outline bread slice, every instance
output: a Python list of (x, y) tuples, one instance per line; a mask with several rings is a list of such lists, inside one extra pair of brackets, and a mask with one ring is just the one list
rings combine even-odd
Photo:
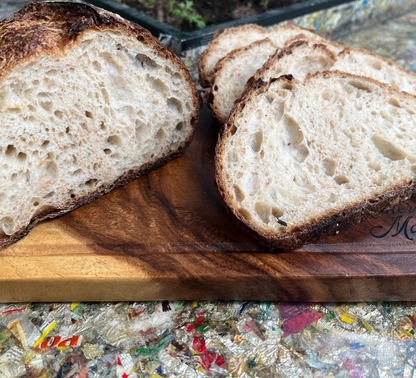
[(416, 97), (400, 92), (373, 80), (336, 71), (328, 71), (307, 77), (303, 83), (287, 75), (252, 87), (236, 105), (227, 123), (223, 129), (216, 148), (216, 171), (218, 187), (227, 206), (243, 224), (270, 248), (289, 250), (300, 246), (359, 222), (364, 218), (381, 210), (389, 204), (412, 196), (415, 191), (416, 157), (416, 140), (413, 131), (416, 126)]
[(330, 41), (318, 34), (309, 30), (292, 25), (288, 24), (281, 26), (274, 26), (269, 33), (269, 37), (275, 45), (281, 48), (288, 47), (294, 43), (301, 40), (305, 40), (317, 44), (324, 44), (332, 53), (337, 54), (342, 51), (346, 47), (342, 45), (335, 42)]
[(250, 81), (246, 85), (246, 87), (250, 86), (252, 82), (259, 80), (267, 81), (271, 78), (275, 78), (284, 75), (290, 74), (298, 80), (303, 81), (308, 74), (312, 74), (330, 69), (336, 61), (336, 56), (328, 48), (326, 44), (314, 44), (307, 40), (298, 40), (285, 49), (276, 51), (254, 75)]
[(268, 38), (263, 40), (257, 41), (243, 48), (229, 54), (218, 63), (215, 70), (214, 81), (212, 89), (212, 109), (219, 122), (223, 123), (227, 120), (235, 101), (240, 98), (244, 91), (246, 83), (276, 50), (275, 45)]
[(396, 89), (404, 91), (416, 95), (416, 75), (388, 60), (364, 50), (352, 48), (346, 48), (340, 53), (335, 55), (328, 47), (328, 44), (314, 44), (308, 40), (298, 40), (287, 48), (279, 51), (269, 58), (262, 68), (257, 71), (251, 80), (246, 86), (246, 90), (251, 83), (260, 79), (264, 81), (283, 75), (291, 74), (298, 80), (302, 81), (309, 74), (327, 70), (342, 71), (351, 74), (365, 76), (389, 85)]
[(209, 46), (200, 56), (198, 62), (199, 83), (200, 83), (202, 87), (209, 87), (213, 84), (214, 69), (217, 63), (229, 53), (248, 45), (256, 41), (266, 38), (268, 33), (264, 28), (254, 24), (249, 24), (241, 26), (227, 29), (215, 35)]
[(403, 91), (416, 95), (416, 75), (392, 62), (377, 55), (361, 49), (351, 48), (346, 48), (337, 56), (337, 60), (331, 68), (331, 70), (335, 70), (347, 72), (352, 74), (366, 76), (379, 81), (390, 85), (395, 89)]
[(305, 29), (297, 27), (293, 25), (274, 26), (269, 33), (261, 27), (254, 24), (250, 24), (224, 30), (216, 35), (208, 47), (200, 56), (198, 61), (199, 83), (205, 88), (213, 86), (215, 68), (219, 61), (232, 52), (249, 45), (253, 42), (269, 38), (277, 48), (282, 48), (286, 46), (288, 41), (300, 38), (318, 42), (325, 42), (331, 45), (336, 53), (342, 50), (341, 45), (334, 44), (318, 35)]
[(41, 3), (31, 2), (11, 18), (0, 22), (0, 167), (0, 246), (5, 246), (21, 238), (40, 220), (55, 217), (85, 204), (180, 155), (191, 141), (198, 115), (197, 91), (183, 63), (168, 49), (151, 36), (148, 31), (113, 14), (88, 5), (69, 3)]

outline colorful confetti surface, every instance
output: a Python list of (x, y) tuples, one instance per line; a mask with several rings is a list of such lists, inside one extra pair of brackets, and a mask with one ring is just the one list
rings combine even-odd
[[(61, 378), (114, 377), (196, 377), (283, 377), (287, 378), (306, 377), (326, 378), (337, 377), (360, 378), (368, 377), (393, 378), (397, 377), (416, 378), (416, 303), (295, 304), (291, 303), (201, 301), (197, 302), (179, 302), (28, 304), (0, 305), (0, 378), (21, 377), (57, 377)], [(309, 15), (293, 22), (337, 37), (342, 43), (370, 50), (395, 61), (411, 70), (416, 71), (416, 11), (409, 12), (404, 16), (384, 22), (385, 13), (394, 14), (394, 7), (408, 7), (410, 2), (385, 0), (377, 2), (359, 1), (325, 13)], [(8, 16), (20, 7), (23, 2), (2, 0), (0, 4), (0, 19)], [(196, 55), (188, 58), (188, 66), (192, 66)], [(371, 26), (370, 19), (377, 20), (377, 24)]]
[(190, 302), (166, 302), (139, 303), (101, 303), (0, 305), (0, 377), (153, 377), (355, 377), (414, 377), (416, 362), (416, 304), (401, 303), (316, 304), (253, 302), (224, 302), (212, 301)]

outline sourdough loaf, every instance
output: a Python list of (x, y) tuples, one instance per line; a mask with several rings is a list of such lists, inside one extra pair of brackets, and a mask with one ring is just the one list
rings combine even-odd
[(85, 204), (180, 155), (191, 141), (198, 115), (197, 89), (183, 63), (167, 48), (160, 43), (146, 30), (113, 14), (88, 5), (69, 3), (40, 3), (32, 2), (24, 6), (22, 10), (9, 19), (0, 22), (0, 177), (1, 184), (0, 203), (0, 246), (5, 246), (21, 238), (40, 220), (55, 217)]
[(292, 249), (339, 231), (346, 227), (357, 223), (396, 201), (408, 198), (415, 193), (416, 153), (416, 140), (412, 130), (416, 127), (416, 97), (393, 89), (389, 86), (370, 79), (335, 71), (326, 71), (307, 77), (303, 83), (287, 76), (254, 85), (235, 106), (221, 133), (216, 150), (216, 172), (218, 186), (226, 204), (239, 220), (264, 243), (272, 249)]

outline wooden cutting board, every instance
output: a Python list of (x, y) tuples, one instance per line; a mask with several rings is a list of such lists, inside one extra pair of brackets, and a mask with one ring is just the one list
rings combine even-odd
[(0, 302), (177, 300), (228, 299), (303, 301), (343, 301), (416, 300), (416, 200), (408, 201), (337, 235), (289, 253), (266, 253), (237, 227), (234, 219), (226, 212), (215, 184), (214, 161), (214, 150), (219, 127), (208, 109), (203, 109), (194, 141), (183, 156), (154, 172), (112, 192), (92, 203), (57, 219), (39, 224), (21, 241), (0, 251)]

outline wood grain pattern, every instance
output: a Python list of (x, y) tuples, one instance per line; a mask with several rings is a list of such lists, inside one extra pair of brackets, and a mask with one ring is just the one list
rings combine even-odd
[(411, 200), (339, 234), (289, 253), (269, 253), (264, 251), (251, 238), (240, 231), (232, 217), (226, 212), (215, 184), (213, 157), (219, 127), (208, 110), (203, 109), (194, 142), (183, 156), (154, 172), (108, 194), (95, 202), (74, 211), (60, 218), (37, 225), (25, 239), (0, 251), (0, 302), (50, 301), (110, 301), (133, 300), (220, 299), (315, 301), (411, 300), (416, 300), (416, 292), (412, 289), (416, 282), (416, 200)]

